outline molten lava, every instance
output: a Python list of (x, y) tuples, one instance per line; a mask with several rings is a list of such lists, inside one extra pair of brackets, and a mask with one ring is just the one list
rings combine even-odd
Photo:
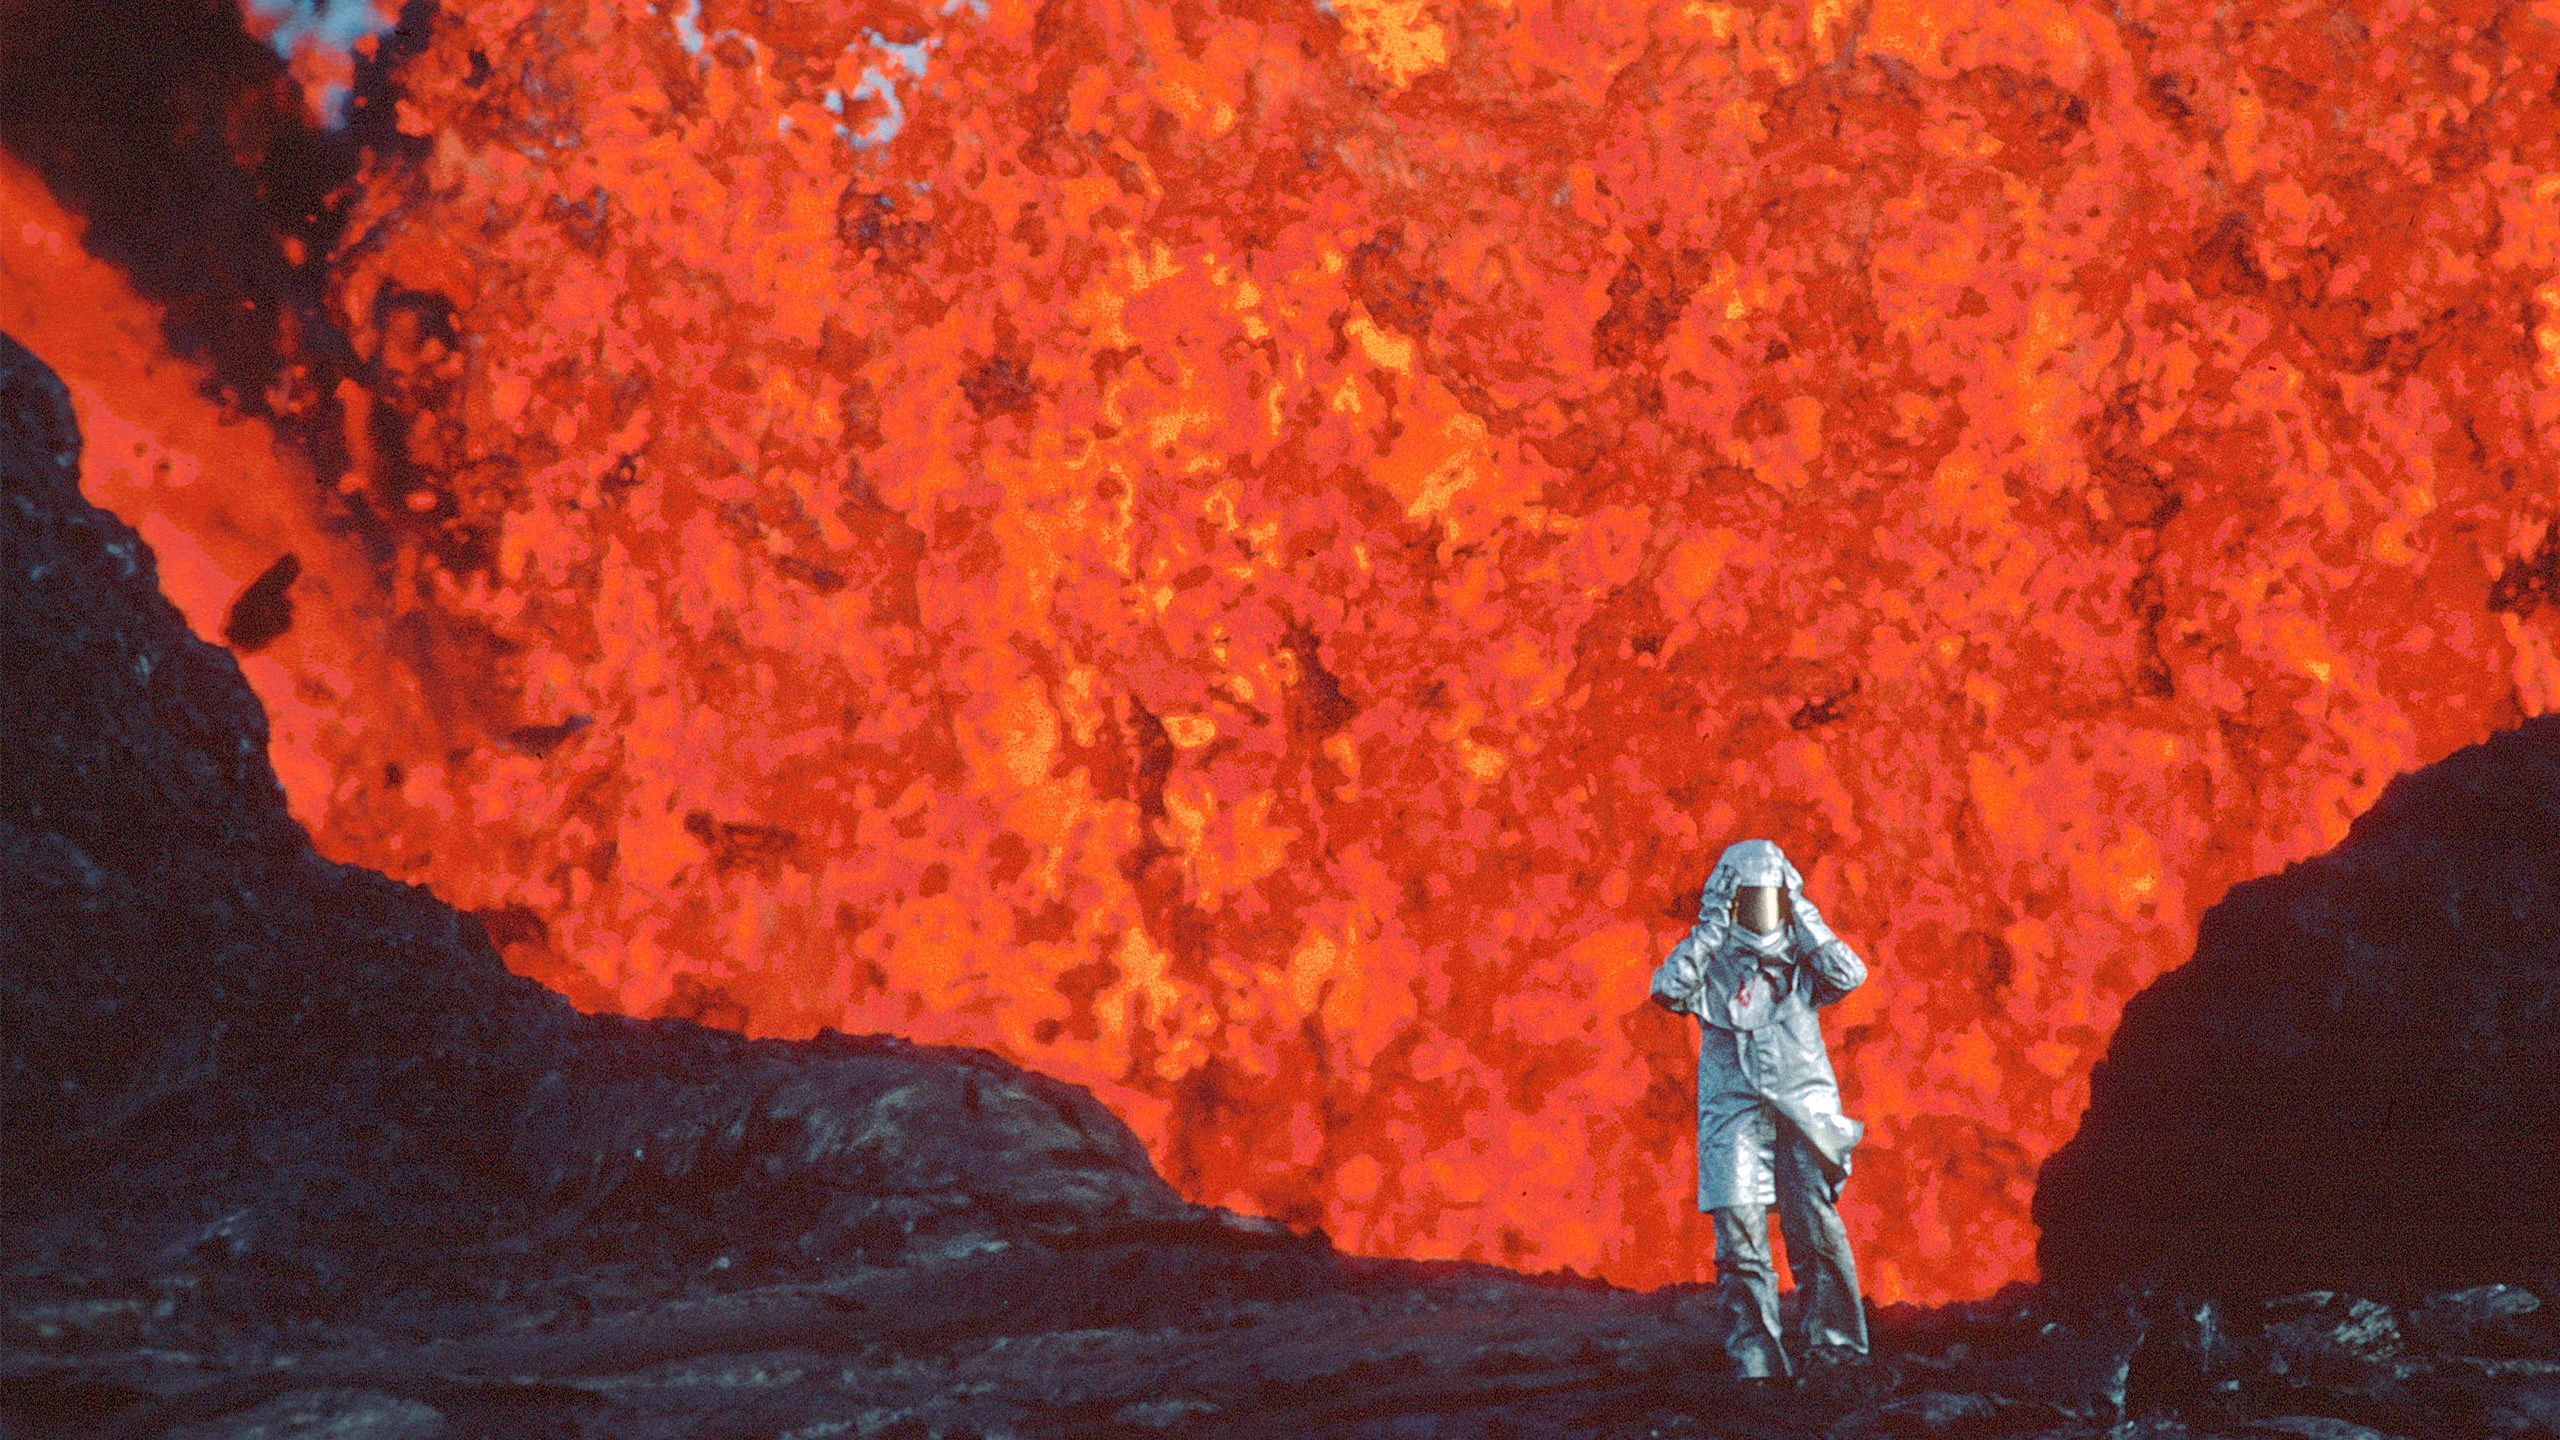
[[(2390, 777), (2559, 702), (2560, 6), (2537, 4), (2171, 5), (1903, 0), (1782, 6), (1452, 0), (818, 3), (503, 0), (446, 12), (398, 80), (412, 153), (374, 156), (333, 269), (333, 307), (368, 376), (345, 390), (351, 494), (397, 522), (389, 565), (335, 564), (289, 466), (196, 487), (99, 479), (156, 545), (199, 628), (289, 548), (326, 597), (248, 666), (278, 720), (280, 769), (320, 844), (481, 912), (513, 965), (588, 1004), (794, 1036), (829, 1026), (983, 1045), (1096, 1090), (1190, 1196), (1324, 1228), (1354, 1250), (1574, 1269), (1641, 1286), (1711, 1274), (1711, 1232), (1689, 1208), (1691, 1030), (1645, 1003), (1646, 980), (1728, 840), (1777, 838), (1875, 977), (1830, 1015), (1845, 1098), (1870, 1129), (1842, 1205), (1877, 1299), (1974, 1294), (2030, 1271), (2033, 1168), (2072, 1130), (2119, 1006), (2190, 947), (2197, 915), (2232, 883), (2329, 846)], [(109, 414), (107, 379), (2, 315)], [(221, 549), (226, 514), (286, 527)]]
[(91, 501), (128, 517), (155, 553), (162, 589), (204, 639), (222, 639), (242, 595), (290, 561), (289, 623), (265, 643), (240, 645), (239, 661), (270, 717), (270, 759), (296, 813), (308, 823), (328, 814), (353, 756), (376, 756), (374, 764), (444, 747), (449, 728), (433, 698), (420, 694), (414, 650), (397, 638), (385, 587), (359, 546), (332, 519), (305, 460), (265, 423), (229, 413), (203, 394), (204, 370), (167, 356), (157, 310), (137, 297), (119, 273), (82, 250), (83, 222), (64, 212), (32, 173), (0, 154), (0, 329), (35, 350), (68, 384), (84, 441), (83, 486)]

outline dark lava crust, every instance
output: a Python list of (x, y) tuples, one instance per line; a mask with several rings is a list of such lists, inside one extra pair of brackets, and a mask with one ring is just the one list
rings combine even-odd
[(2560, 715), (2546, 715), (2394, 781), (2333, 851), (2236, 887), (2203, 917), (2195, 957), (2133, 998), (2092, 1080), (2091, 1103), (2078, 1134), (2044, 1165), (2034, 1203), (2043, 1275), (2070, 1284), (2143, 1283), (2266, 1295), (2324, 1285), (2386, 1295), (2560, 1272)]
[[(2322, 1291), (2254, 1301), (2101, 1285), (1875, 1315), (1876, 1363), (1771, 1393), (1726, 1380), (1700, 1286), (1639, 1295), (1565, 1278), (1344, 1257), (1316, 1238), (1180, 1201), (1090, 1095), (982, 1054), (865, 1036), (759, 1043), (681, 1022), (589, 1017), (503, 969), (479, 926), (415, 888), (318, 858), (288, 814), (265, 755), (266, 722), (229, 655), (190, 636), (135, 533), (78, 496), (76, 434), (61, 385), (0, 336), (0, 1436), (410, 1440), (457, 1437), (1539, 1436), (2475, 1436), (2560, 1435), (2560, 1296), (2546, 1280), (2372, 1299)], [(2161, 1180), (2083, 1145), (2068, 1166), (2082, 1199)], [(2516, 1143), (2494, 1127), (2446, 1139), (2454, 1154)], [(2118, 1051), (2113, 1105), (2141, 1072), (2132, 1042)], [(2266, 1227), (2215, 1232), (2214, 1244), (2285, 1244)]]

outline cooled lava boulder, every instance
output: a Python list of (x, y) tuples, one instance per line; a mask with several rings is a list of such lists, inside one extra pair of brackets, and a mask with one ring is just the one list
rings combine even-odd
[(43, 1271), (214, 1265), (252, 1274), (258, 1304), (288, 1299), (308, 1310), (389, 1289), (389, 1269), (487, 1278), (504, 1259), (543, 1274), (545, 1249), (641, 1252), (681, 1274), (709, 1263), (742, 1274), (763, 1264), (822, 1272), (1010, 1241), (1149, 1225), (1224, 1228), (1234, 1219), (1184, 1203), (1155, 1171), (1132, 1132), (1085, 1092), (979, 1052), (875, 1036), (755, 1041), (682, 1022), (588, 1015), (504, 968), (479, 925), (420, 889), (315, 855), (268, 765), (266, 719), (230, 654), (197, 638), (157, 588), (155, 559), (133, 530), (79, 495), (77, 430), (65, 387), (28, 351), (0, 335), (0, 1131), (0, 1253), (47, 1256)]
[(2083, 1127), (2043, 1168), (2033, 1210), (2045, 1278), (2072, 1286), (2146, 1282), (2228, 1293), (2336, 1288), (2383, 1294), (2560, 1272), (2560, 716), (2543, 716), (2394, 781), (2334, 851), (2236, 887), (2203, 917), (2195, 957), (2132, 999), (2093, 1083)]

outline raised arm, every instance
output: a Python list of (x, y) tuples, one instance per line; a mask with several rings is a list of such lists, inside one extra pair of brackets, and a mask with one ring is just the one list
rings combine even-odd
[(1813, 901), (1799, 893), (1793, 900), (1797, 943), (1816, 982), (1813, 997), (1817, 1006), (1833, 1004), (1864, 982), (1868, 969), (1855, 951), (1835, 935)]
[(1721, 944), (1730, 921), (1727, 909), (1730, 896), (1718, 896), (1711, 887), (1702, 897), (1700, 918), (1653, 975), (1650, 994), (1655, 1003), (1675, 1012), (1695, 1014), (1706, 977), (1706, 967)]

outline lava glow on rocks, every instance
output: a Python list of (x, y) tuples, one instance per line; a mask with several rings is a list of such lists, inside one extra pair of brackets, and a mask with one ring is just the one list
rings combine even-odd
[[(79, 339), (110, 307), (0, 316), (88, 393), (93, 446), (204, 627), (285, 548), (301, 555), (295, 629), (252, 661), (294, 802), (326, 853), (416, 880), (483, 916), (513, 966), (592, 1006), (796, 1036), (828, 1026), (974, 1044), (1095, 1089), (1191, 1197), (1323, 1228), (1353, 1250), (1573, 1269), (1640, 1286), (1712, 1274), (1712, 1232), (1689, 1207), (1692, 1032), (1644, 998), (1716, 852), (1745, 834), (1778, 838), (1875, 977), (1829, 1015), (1846, 1100), (1871, 1127), (1842, 1206), (1877, 1299), (1962, 1296), (2031, 1272), (2033, 1167), (2069, 1134), (2122, 1001), (2189, 950), (2198, 913), (2234, 882), (2327, 847), (2391, 776), (2560, 702), (2560, 4), (1628, 0), (968, 0), (906, 4), (499, 0), (446, 10), (399, 78), (409, 153), (373, 157), (332, 272), (334, 314), (370, 369), (345, 389), (347, 474), (233, 467), (230, 486), (114, 458), (186, 451), (184, 400), (122, 411)], [(7, 262), (43, 274), (77, 223), (12, 205)], [(389, 559), (331, 552), (327, 504), (389, 517)]]

